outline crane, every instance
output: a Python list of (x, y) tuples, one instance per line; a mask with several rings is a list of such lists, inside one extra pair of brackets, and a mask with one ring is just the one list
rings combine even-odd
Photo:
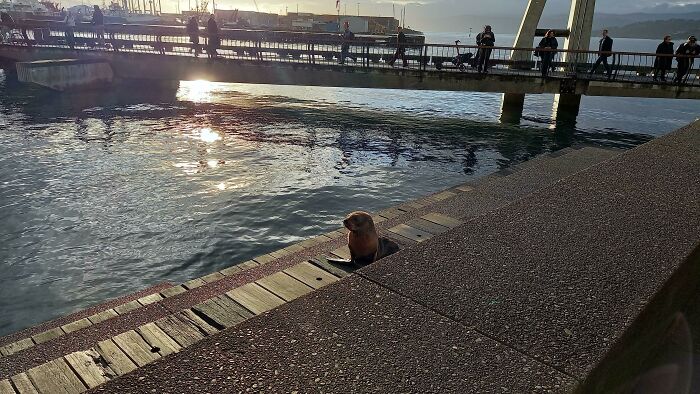
[(254, 4), (256, 8), (256, 11), (259, 12), (260, 12), (259, 9), (258, 5), (256, 0), (253, 0)]

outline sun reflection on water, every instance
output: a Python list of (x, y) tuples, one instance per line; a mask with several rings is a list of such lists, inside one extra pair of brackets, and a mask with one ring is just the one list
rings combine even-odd
[(218, 84), (204, 80), (197, 80), (193, 81), (180, 81), (180, 87), (177, 93), (178, 100), (197, 102), (197, 103), (210, 102), (212, 101), (212, 93)]

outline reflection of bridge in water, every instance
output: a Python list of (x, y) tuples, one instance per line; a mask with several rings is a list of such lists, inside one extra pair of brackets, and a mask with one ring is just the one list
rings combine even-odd
[[(575, 17), (584, 11), (579, 3), (593, 3), (575, 0), (563, 50), (556, 50), (552, 72), (544, 79), (539, 70), (541, 65), (530, 44), (537, 33), (535, 29), (545, 1), (531, 0), (514, 47), (490, 47), (490, 73), (478, 73), (474, 59), (483, 47), (409, 43), (406, 49), (407, 67), (392, 67), (389, 62), (397, 48), (389, 37), (359, 37), (351, 43), (348, 60), (344, 66), (339, 63), (341, 41), (337, 35), (262, 31), (221, 30), (218, 58), (195, 57), (192, 44), (184, 27), (164, 26), (110, 25), (106, 28), (106, 47), (97, 47), (93, 26), (83, 25), (76, 28), (76, 44), (74, 50), (67, 47), (63, 24), (54, 22), (24, 22), (17, 27), (24, 30), (24, 37), (0, 47), (0, 57), (15, 62), (55, 59), (102, 59), (110, 63), (116, 77), (129, 80), (191, 80), (204, 79), (212, 81), (265, 84), (457, 91), (499, 92), (504, 93), (504, 116), (519, 118), (525, 94), (556, 94), (555, 109), (558, 114), (577, 114), (581, 95), (604, 96), (700, 99), (700, 77), (696, 69), (691, 69), (683, 84), (657, 83), (650, 77), (657, 54), (620, 52), (610, 53), (613, 74), (608, 78), (603, 74), (588, 74), (599, 53), (587, 50), (590, 35), (589, 16)], [(474, 55), (463, 64), (454, 61), (458, 51)], [(207, 36), (202, 32), (202, 46), (206, 46)]]

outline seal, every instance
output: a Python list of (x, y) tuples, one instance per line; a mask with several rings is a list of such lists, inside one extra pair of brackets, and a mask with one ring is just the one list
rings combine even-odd
[(367, 265), (399, 251), (399, 245), (390, 239), (383, 237), (379, 237), (371, 215), (363, 211), (357, 211), (348, 215), (343, 222), (344, 226), (350, 231), (348, 235), (348, 246), (351, 256), (351, 261), (339, 262), (340, 263), (348, 263), (362, 265)]

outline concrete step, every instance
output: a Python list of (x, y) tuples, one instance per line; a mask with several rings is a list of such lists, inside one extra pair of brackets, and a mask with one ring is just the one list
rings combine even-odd
[[(345, 242), (346, 229), (339, 229), (321, 236), (316, 237), (226, 269), (161, 290), (158, 296), (149, 297), (144, 306), (54, 339), (0, 361), (0, 379), (9, 377), (45, 362), (92, 347), (96, 343), (192, 308), (199, 304), (208, 302), (235, 288), (244, 286), (303, 262), (311, 261), (337, 276), (340, 272), (337, 267), (333, 267), (321, 258), (312, 259), (318, 255), (330, 253), (342, 258), (348, 257)], [(612, 152), (586, 149), (536, 159), (527, 165), (518, 166), (515, 170), (491, 176), (472, 185), (461, 185), (447, 191), (438, 193), (379, 212), (374, 218), (381, 231), (404, 248), (422, 242), (437, 234), (447, 231), (459, 222), (439, 213), (441, 205), (458, 203), (484, 187), (518, 180), (517, 174), (527, 174), (528, 179), (537, 179), (536, 172), (545, 173), (544, 168), (556, 168), (539, 181), (540, 186), (550, 184), (554, 179), (577, 171), (583, 166), (592, 162), (604, 160), (616, 153)]]

